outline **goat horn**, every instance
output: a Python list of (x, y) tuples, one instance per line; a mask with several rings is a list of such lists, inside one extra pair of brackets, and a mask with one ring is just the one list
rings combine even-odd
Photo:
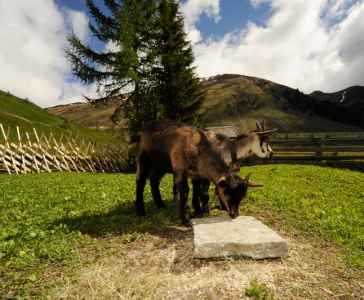
[(245, 186), (249, 186), (249, 181), (251, 180), (249, 180), (252, 173), (249, 173), (244, 180), (244, 184)]
[(278, 130), (278, 128), (271, 130), (262, 132), (258, 132), (258, 134), (260, 137), (269, 136), (273, 134), (274, 132)]
[[(248, 187), (262, 187), (263, 185), (263, 184), (255, 182), (251, 180), (248, 180)], [(244, 180), (244, 179), (242, 176), (243, 180)]]
[(256, 120), (256, 127), (258, 131), (262, 131), (262, 128), (258, 122)]

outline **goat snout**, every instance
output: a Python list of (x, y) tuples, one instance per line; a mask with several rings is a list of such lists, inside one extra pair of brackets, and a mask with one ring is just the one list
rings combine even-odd
[(239, 209), (235, 211), (230, 211), (230, 213), (229, 214), (232, 219), (236, 219), (234, 218), (238, 217), (239, 213)]
[(266, 158), (272, 158), (273, 156), (273, 152), (268, 152), (266, 156)]

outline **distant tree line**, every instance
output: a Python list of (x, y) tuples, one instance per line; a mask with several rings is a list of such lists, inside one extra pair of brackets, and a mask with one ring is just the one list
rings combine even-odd
[(286, 88), (286, 89), (282, 91), (282, 97), (295, 107), (303, 112), (307, 112), (311, 116), (314, 114), (334, 121), (356, 126), (364, 127), (364, 103), (362, 102), (356, 104), (355, 108), (346, 106), (340, 103), (333, 102), (326, 100), (321, 101), (311, 97), (301, 92), (297, 89), (295, 90)]

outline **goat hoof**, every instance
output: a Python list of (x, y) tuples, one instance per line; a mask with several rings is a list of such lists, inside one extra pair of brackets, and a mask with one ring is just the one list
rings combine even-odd
[(203, 209), (203, 214), (210, 214), (210, 207), (206, 207), (204, 208)]
[(204, 213), (202, 211), (200, 212), (196, 212), (196, 210), (192, 217), (193, 218), (202, 218)]
[(159, 203), (157, 206), (158, 209), (162, 208), (166, 208), (166, 205), (162, 202), (163, 203)]
[(190, 221), (188, 220), (183, 220), (183, 226), (186, 227), (191, 227)]
[(137, 215), (142, 217), (146, 216), (146, 214), (145, 210), (137, 210)]

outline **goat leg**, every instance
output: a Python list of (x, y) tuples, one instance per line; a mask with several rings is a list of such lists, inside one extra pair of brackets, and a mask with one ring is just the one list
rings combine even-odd
[(173, 188), (173, 197), (174, 201), (178, 201), (179, 199), (178, 195), (178, 191), (176, 186), (174, 183)]
[(203, 215), (203, 210), (202, 210), (200, 205), (201, 189), (201, 180), (192, 180), (193, 190), (193, 199), (192, 201), (193, 207), (195, 211), (195, 217), (202, 217)]
[(180, 216), (182, 220), (183, 226), (188, 227), (190, 227), (190, 208), (188, 202), (188, 198), (189, 188), (187, 178), (180, 182), (176, 183), (177, 188), (179, 192), (180, 200)]
[(164, 174), (156, 173), (154, 173), (150, 175), (150, 181), (152, 196), (157, 208), (165, 208), (166, 206), (162, 200), (159, 187), (160, 185), (160, 181)]
[(202, 179), (204, 180), (201, 180), (201, 196), (203, 213), (205, 214), (209, 214), (210, 212), (210, 200), (209, 193), (210, 181), (206, 179)]
[(146, 179), (145, 177), (141, 177), (136, 180), (136, 200), (135, 205), (136, 211), (138, 216), (145, 216), (146, 214), (144, 204), (143, 194), (145, 185), (146, 183)]

